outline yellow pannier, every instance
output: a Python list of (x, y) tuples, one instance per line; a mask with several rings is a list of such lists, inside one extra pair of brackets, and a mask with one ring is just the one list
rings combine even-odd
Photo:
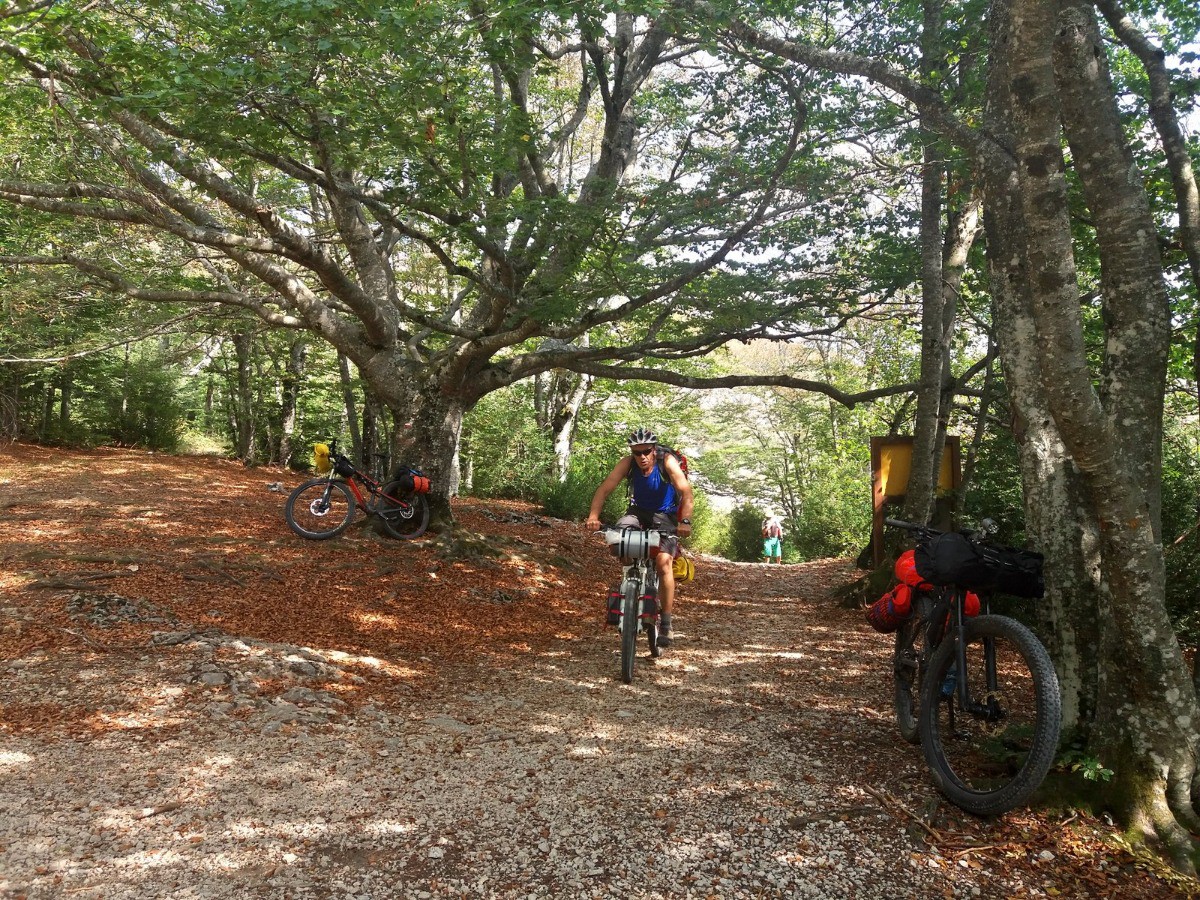
[(313, 455), (315, 467), (320, 474), (327, 474), (331, 471), (332, 467), (330, 456), (330, 449), (327, 444), (318, 442), (314, 444)]
[(673, 572), (676, 580), (686, 582), (690, 581), (694, 578), (695, 568), (691, 559), (683, 554), (674, 559), (673, 564)]

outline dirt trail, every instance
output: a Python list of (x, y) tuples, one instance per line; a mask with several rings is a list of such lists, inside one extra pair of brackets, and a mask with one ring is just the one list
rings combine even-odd
[(654, 662), (641, 650), (633, 686), (619, 683), (616, 634), (602, 625), (602, 596), (617, 570), (594, 536), (518, 504), (462, 503), (455, 510), (465, 527), (486, 535), (499, 556), (445, 557), (436, 539), (400, 545), (358, 527), (328, 545), (302, 541), (287, 531), (280, 509), (297, 476), (219, 461), (177, 459), (127, 451), (62, 452), (16, 445), (14, 466), (0, 480), (0, 504), (8, 523), (0, 548), (0, 853), (0, 897), (665, 897), (1184, 897), (1101, 839), (1111, 830), (1085, 816), (1042, 811), (977, 821), (937, 801), (917, 750), (900, 741), (890, 719), (888, 641), (828, 598), (854, 572), (842, 560), (773, 568), (701, 559), (697, 579), (680, 591), (676, 648)]

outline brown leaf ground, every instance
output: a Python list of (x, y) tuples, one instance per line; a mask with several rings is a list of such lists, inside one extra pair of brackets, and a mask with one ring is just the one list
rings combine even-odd
[[(546, 518), (525, 504), (461, 501), (454, 512), (464, 529), (482, 534), (498, 556), (450, 557), (435, 536), (408, 543), (381, 538), (370, 527), (355, 527), (331, 542), (303, 541), (288, 530), (281, 511), (288, 492), (303, 476), (274, 469), (249, 469), (228, 460), (166, 456), (121, 449), (69, 451), (19, 444), (6, 447), (8, 464), (0, 478), (0, 659), (50, 658), (59, 678), (38, 697), (0, 690), (0, 740), (14, 732), (63, 733), (78, 739), (112, 728), (146, 726), (153, 715), (126, 689), (127, 709), (101, 711), (80, 673), (108, 666), (135, 687), (152, 658), (152, 632), (218, 629), (226, 634), (347, 654), (361, 679), (329, 686), (350, 708), (410, 703), (445, 691), (466, 692), (483, 671), (518, 671), (533, 655), (603, 632), (600, 601), (616, 570), (597, 539), (573, 523)], [(926, 783), (897, 781), (894, 760), (918, 753), (896, 737), (880, 741), (878, 729), (830, 735), (830, 747), (845, 758), (831, 761), (877, 777), (881, 801), (918, 828), (936, 833), (943, 852), (953, 856), (955, 841), (972, 849), (965, 862), (1028, 869), (1028, 884), (1040, 884), (1049, 896), (1163, 897), (1198, 896), (1147, 858), (1122, 850), (1113, 827), (1087, 813), (1058, 810), (1021, 811), (987, 823), (942, 807), (935, 820), (917, 815), (931, 792)], [(681, 592), (679, 616), (738, 617), (739, 601), (754, 597), (797, 598), (795, 614), (808, 616), (809, 651), (851, 654), (860, 664), (815, 667), (781, 663), (776, 675), (800, 708), (837, 707), (873, 721), (890, 720), (889, 641), (868, 629), (859, 612), (836, 607), (828, 593), (857, 574), (844, 560), (775, 568), (701, 559), (696, 580)], [(71, 598), (115, 593), (147, 613), (115, 627), (98, 627), (72, 609)], [(1046, 850), (1055, 855), (1052, 867), (1038, 862)], [(160, 732), (179, 724), (154, 722)]]

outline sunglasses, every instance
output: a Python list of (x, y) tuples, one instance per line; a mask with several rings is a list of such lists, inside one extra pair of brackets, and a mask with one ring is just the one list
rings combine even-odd
[(632, 455), (640, 457), (649, 455), (654, 452), (655, 447), (650, 447), (642, 449), (631, 448)]

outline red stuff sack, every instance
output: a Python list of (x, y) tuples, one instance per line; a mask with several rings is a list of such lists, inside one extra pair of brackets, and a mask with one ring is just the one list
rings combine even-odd
[(400, 466), (393, 473), (391, 477), (391, 484), (399, 486), (401, 492), (423, 494), (429, 492), (431, 487), (430, 479), (422, 474), (420, 470), (406, 466)]
[(895, 586), (871, 605), (866, 612), (866, 619), (874, 629), (882, 633), (893, 633), (912, 615), (912, 588), (906, 584), (900, 584)]

